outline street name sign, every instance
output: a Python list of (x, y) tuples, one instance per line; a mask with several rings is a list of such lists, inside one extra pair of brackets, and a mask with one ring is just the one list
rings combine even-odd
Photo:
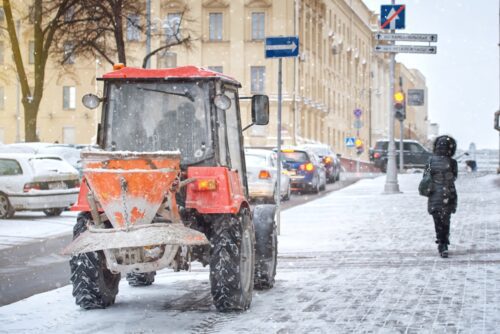
[(346, 147), (355, 147), (355, 143), (356, 139), (355, 137), (347, 137), (344, 139)]
[(375, 52), (386, 53), (410, 53), (431, 54), (437, 54), (437, 46), (405, 45), (376, 45), (374, 49)]
[(405, 29), (405, 5), (381, 5), (381, 18), (380, 25), (381, 29)]
[(265, 41), (265, 57), (268, 58), (297, 57), (299, 53), (299, 40), (297, 36), (290, 36), (286, 37), (267, 37)]
[(423, 34), (403, 33), (377, 33), (374, 35), (376, 40), (387, 41), (404, 41), (425, 42), (437, 42), (438, 38), (438, 34)]

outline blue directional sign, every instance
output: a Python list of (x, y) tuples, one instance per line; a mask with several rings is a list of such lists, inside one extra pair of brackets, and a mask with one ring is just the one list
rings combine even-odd
[(344, 139), (346, 147), (355, 147), (355, 139), (356, 141), (355, 137), (347, 137)]
[(299, 41), (298, 37), (294, 36), (289, 36), (287, 37), (267, 37), (265, 45), (265, 57), (268, 58), (294, 57), (297, 57), (299, 53)]
[(405, 5), (382, 5), (381, 10), (380, 19), (381, 17), (380, 26), (381, 29), (405, 29)]

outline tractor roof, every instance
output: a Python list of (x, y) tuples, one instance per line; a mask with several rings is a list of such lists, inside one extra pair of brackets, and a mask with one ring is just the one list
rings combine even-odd
[(204, 68), (193, 66), (180, 67), (163, 69), (148, 69), (128, 67), (123, 67), (117, 70), (107, 73), (102, 76), (103, 80), (112, 79), (168, 79), (210, 79), (210, 78), (223, 80), (241, 87), (240, 83), (232, 77)]

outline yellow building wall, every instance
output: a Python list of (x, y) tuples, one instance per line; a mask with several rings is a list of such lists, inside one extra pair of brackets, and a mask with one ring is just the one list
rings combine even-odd
[[(245, 144), (251, 146), (276, 146), (277, 129), (278, 59), (265, 59), (264, 40), (252, 40), (252, 12), (265, 12), (265, 36), (300, 36), (300, 57), (283, 59), (283, 75), (282, 136), (283, 144), (299, 144), (309, 142), (322, 142), (330, 145), (345, 157), (358, 158), (353, 149), (344, 147), (345, 137), (357, 137), (365, 143), (365, 152), (359, 157), (365, 161), (370, 143), (387, 133), (387, 117), (391, 98), (388, 94), (388, 69), (387, 56), (373, 53), (373, 32), (377, 18), (361, 0), (299, 0), (295, 1), (267, 0), (175, 0), (171, 1), (152, 1), (153, 36), (150, 49), (160, 47), (165, 36), (160, 36), (168, 14), (179, 13), (187, 8), (181, 34), (191, 36), (191, 45), (188, 51), (184, 46), (171, 47), (168, 54), (175, 56), (175, 65), (222, 66), (224, 73), (233, 77), (242, 83), (241, 96), (251, 96), (251, 66), (265, 66), (264, 93), (270, 96), (271, 104), (271, 120), (269, 125), (262, 127), (252, 127), (245, 132)], [(90, 143), (94, 141), (101, 112), (86, 110), (81, 103), (82, 96), (90, 92), (102, 95), (102, 87), (94, 79), (111, 70), (111, 65), (102, 59), (83, 59), (79, 56), (73, 65), (60, 66), (54, 59), (48, 63), (45, 92), (38, 119), (38, 132), (40, 141)], [(16, 141), (17, 136), (15, 124), (17, 105), (15, 72), (10, 54), (8, 36), (2, 35), (0, 39), (4, 44), (3, 74), (0, 79), (5, 91), (5, 107), (0, 112), (0, 139), (7, 143)], [(145, 35), (138, 42), (127, 42), (127, 65), (140, 67), (146, 52)], [(223, 32), (221, 41), (211, 41), (209, 37), (209, 13), (223, 13)], [(76, 109), (63, 110), (62, 86), (74, 86), (76, 90)], [(33, 38), (32, 28), (27, 22), (21, 21), (23, 54), (27, 54), (29, 40)], [(241, 100), (243, 126), (250, 123), (250, 108), (248, 100)], [(161, 52), (151, 58), (151, 67), (164, 66), (167, 60)], [(362, 109), (361, 128), (355, 128), (354, 109)], [(415, 131), (424, 136), (422, 122), (415, 120)], [(74, 131), (73, 138), (63, 135), (65, 131)], [(21, 141), (23, 137), (23, 120), (21, 116)]]

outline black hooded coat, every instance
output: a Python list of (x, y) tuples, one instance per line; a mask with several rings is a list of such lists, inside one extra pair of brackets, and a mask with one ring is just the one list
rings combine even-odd
[(448, 136), (441, 136), (435, 139), (434, 146), (433, 155), (430, 159), (428, 165), (432, 178), (432, 190), (428, 200), (428, 210), (429, 214), (438, 213), (446, 213), (448, 214), (455, 213), (457, 208), (457, 194), (454, 182), (456, 180), (458, 171), (457, 161), (452, 158), (456, 150), (456, 141), (452, 138)]

